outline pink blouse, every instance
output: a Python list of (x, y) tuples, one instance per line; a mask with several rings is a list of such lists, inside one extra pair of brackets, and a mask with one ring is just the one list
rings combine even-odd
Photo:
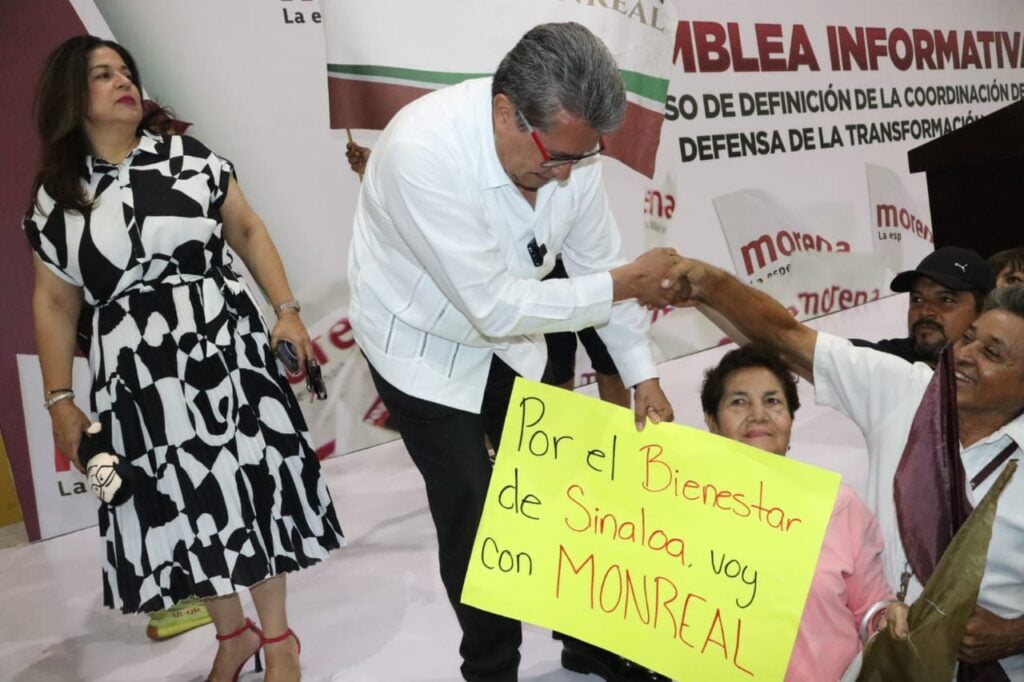
[(785, 679), (789, 682), (837, 682), (861, 648), (858, 631), (861, 618), (874, 603), (892, 598), (892, 592), (883, 575), (881, 556), (883, 541), (876, 518), (854, 492), (845, 485), (841, 485), (825, 535)]

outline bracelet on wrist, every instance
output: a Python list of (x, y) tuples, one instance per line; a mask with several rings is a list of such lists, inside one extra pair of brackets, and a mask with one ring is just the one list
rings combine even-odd
[(44, 403), (44, 408), (49, 411), (54, 405), (63, 400), (69, 399), (73, 399), (75, 395), (73, 390), (69, 389), (58, 390), (60, 391), (50, 392)]
[(274, 310), (278, 317), (286, 311), (293, 310), (298, 314), (301, 310), (301, 306), (298, 300), (294, 299), (293, 300), (287, 301), (274, 306)]
[(902, 603), (897, 600), (882, 600), (872, 605), (864, 615), (861, 620), (859, 629), (859, 633), (862, 643), (866, 643), (878, 630), (878, 621), (880, 616), (884, 620), (887, 608), (892, 605)]
[(58, 388), (50, 389), (46, 391), (46, 396), (48, 397), (58, 393), (73, 391), (71, 387), (65, 387), (63, 388)]

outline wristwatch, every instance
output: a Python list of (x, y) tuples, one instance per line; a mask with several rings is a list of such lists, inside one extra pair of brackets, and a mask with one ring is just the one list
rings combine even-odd
[(288, 310), (293, 310), (297, 313), (301, 311), (301, 306), (298, 300), (293, 299), (282, 303), (274, 307), (275, 312), (279, 317), (284, 312)]

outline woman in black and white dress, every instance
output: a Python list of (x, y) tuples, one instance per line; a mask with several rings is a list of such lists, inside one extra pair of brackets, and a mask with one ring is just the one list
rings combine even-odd
[[(44, 152), (24, 228), (34, 250), (36, 280), (33, 306), (40, 361), (57, 447), (76, 463), (81, 434), (91, 421), (67, 397), (79, 314), (84, 302), (92, 308), (89, 360), (93, 382), (91, 403), (114, 449), (131, 461), (134, 495), (118, 506), (102, 505), (99, 512), (105, 605), (127, 612), (159, 610), (193, 594), (206, 600), (220, 642), (209, 680), (230, 680), (261, 647), (267, 659), (267, 681), (299, 679), (299, 645), (287, 622), (284, 574), (314, 564), (344, 541), (296, 399), (277, 368), (272, 347), (287, 339), (303, 360), (313, 353), (280, 260), (264, 225), (248, 204), (234, 178), (231, 164), (191, 137), (162, 134), (157, 117), (144, 116), (138, 71), (131, 56), (121, 46), (88, 35), (70, 39), (50, 55), (42, 76), (35, 109)], [(243, 280), (232, 270), (232, 251), (240, 257), (276, 308), (277, 322), (269, 329)], [(236, 592), (250, 589), (261, 627), (246, 619)]]

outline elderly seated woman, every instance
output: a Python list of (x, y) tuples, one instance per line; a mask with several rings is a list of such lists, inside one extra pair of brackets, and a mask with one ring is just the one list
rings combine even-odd
[[(889, 603), (893, 594), (883, 575), (881, 559), (883, 540), (875, 517), (851, 489), (841, 484), (825, 535), (785, 679), (789, 682), (835, 682), (841, 679), (861, 651), (861, 636), (871, 630), (876, 616), (886, 611), (884, 621), (892, 624), (896, 637), (906, 637), (906, 606)], [(763, 347), (751, 345), (728, 352), (717, 366), (707, 370), (701, 393), (702, 406), (710, 432), (783, 456), (789, 451), (794, 413), (800, 407), (795, 377), (779, 357)]]

